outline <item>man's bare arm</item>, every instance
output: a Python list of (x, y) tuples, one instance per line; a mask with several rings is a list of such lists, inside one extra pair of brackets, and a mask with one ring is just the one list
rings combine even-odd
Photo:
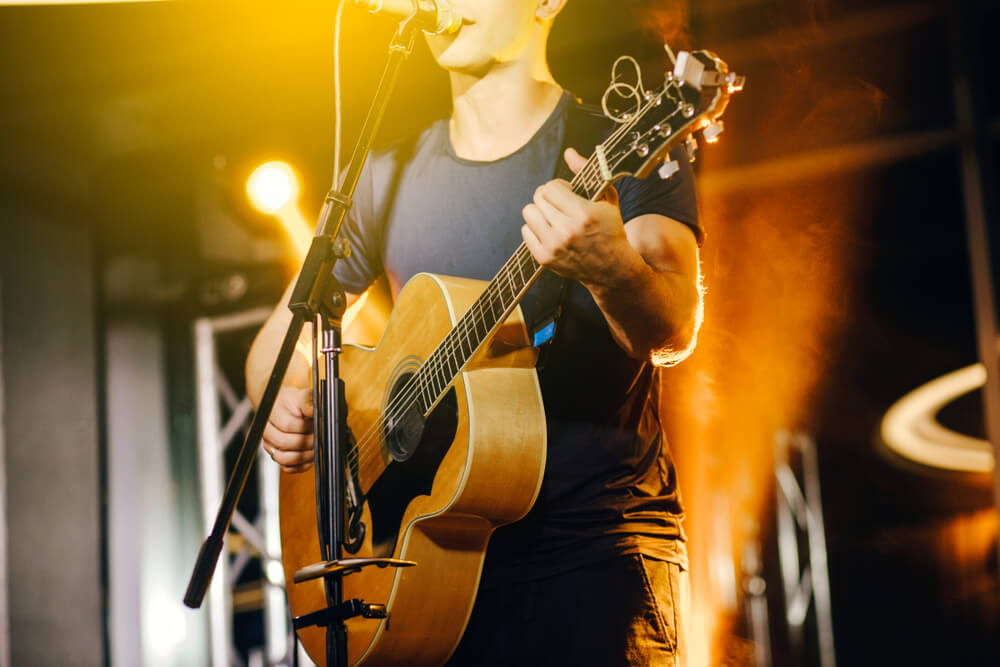
[[(643, 215), (623, 224), (615, 190), (609, 188), (607, 200), (593, 202), (576, 195), (566, 181), (554, 180), (536, 189), (533, 202), (523, 209), (522, 237), (538, 263), (566, 277), (577, 280), (588, 288), (605, 317), (616, 341), (631, 357), (651, 360), (660, 364), (676, 363), (688, 354), (696, 332), (700, 302), (698, 249), (694, 234), (681, 223), (661, 215)], [(576, 172), (587, 161), (570, 148), (566, 154), (567, 163)]]
[[(311, 327), (307, 324), (302, 330), (296, 352), (290, 362), (263, 435), (263, 449), (287, 472), (303, 472), (311, 466), (313, 455), (313, 419), (311, 354), (312, 338)], [(247, 358), (245, 369), (248, 396), (255, 407), (259, 405), (281, 344), (292, 317), (287, 305), (294, 283), (286, 289), (280, 302), (254, 340)], [(348, 294), (348, 306), (358, 299), (357, 295)]]
[(640, 359), (651, 359), (659, 365), (676, 364), (690, 354), (697, 330), (701, 300), (698, 249), (694, 234), (684, 224), (664, 216), (650, 214), (633, 219), (625, 225), (626, 237), (636, 254), (620, 265), (620, 271), (608, 274), (603, 280), (585, 284), (603, 313), (615, 340), (630, 356)]

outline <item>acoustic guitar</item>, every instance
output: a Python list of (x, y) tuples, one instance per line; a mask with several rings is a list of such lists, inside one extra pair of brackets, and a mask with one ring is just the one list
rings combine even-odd
[[(546, 455), (546, 423), (535, 367), (536, 351), (531, 346), (518, 303), (542, 270), (523, 243), (490, 282), (419, 273), (404, 286), (377, 347), (345, 346), (341, 358), (352, 444), (347, 465), (363, 537), (352, 550), (360, 557), (391, 557), (416, 561), (415, 568), (367, 568), (344, 578), (344, 597), (386, 604), (387, 618), (355, 618), (347, 621), (349, 660), (352, 665), (439, 665), (446, 661), (458, 643), (471, 612), (490, 535), (500, 525), (518, 520), (528, 512), (540, 490)], [(646, 92), (639, 78), (632, 84), (613, 83), (609, 91), (636, 98), (632, 111), (617, 116), (618, 126), (596, 150), (570, 184), (577, 194), (595, 201), (617, 179), (627, 175), (646, 177), (658, 166), (663, 177), (669, 177), (677, 164), (664, 161), (672, 147), (702, 129), (710, 142), (722, 128), (719, 119), (732, 93), (742, 87), (742, 78), (730, 73), (726, 64), (709, 51), (681, 52), (661, 88)], [(313, 474), (282, 474), (280, 500), (282, 548), (289, 604), (295, 617), (326, 607), (322, 578), (297, 584), (292, 577), (300, 568), (320, 560)], [(314, 626), (300, 631), (300, 639), (314, 662), (324, 665), (325, 631)]]

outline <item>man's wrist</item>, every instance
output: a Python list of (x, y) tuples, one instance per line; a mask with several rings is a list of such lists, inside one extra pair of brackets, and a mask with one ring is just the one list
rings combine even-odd
[(605, 293), (622, 290), (635, 290), (648, 282), (652, 269), (635, 249), (626, 242), (623, 251), (615, 254), (617, 259), (592, 280), (581, 281), (584, 286), (594, 294)]

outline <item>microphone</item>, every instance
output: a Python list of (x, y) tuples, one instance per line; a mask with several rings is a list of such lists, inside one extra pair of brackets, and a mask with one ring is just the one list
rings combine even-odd
[(401, 21), (416, 20), (418, 25), (426, 26), (424, 31), (433, 34), (450, 33), (458, 31), (462, 23), (462, 18), (450, 0), (350, 0), (353, 4), (362, 6), (372, 13), (383, 13), (390, 17)]

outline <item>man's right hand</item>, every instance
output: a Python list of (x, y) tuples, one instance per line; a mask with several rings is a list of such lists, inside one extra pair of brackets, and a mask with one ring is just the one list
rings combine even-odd
[(262, 444), (264, 449), (284, 472), (295, 473), (303, 472), (311, 468), (314, 456), (313, 441), (313, 420), (314, 410), (312, 388), (302, 389), (284, 386), (279, 391), (268, 422), (264, 430)]

